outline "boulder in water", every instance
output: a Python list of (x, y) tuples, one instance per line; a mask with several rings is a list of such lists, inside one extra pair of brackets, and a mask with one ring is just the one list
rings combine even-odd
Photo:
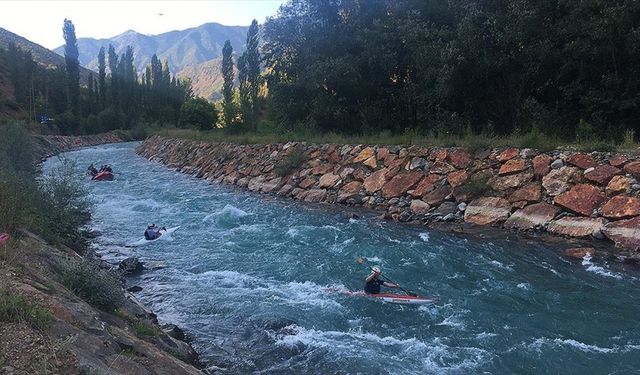
[(119, 265), (119, 269), (123, 272), (124, 275), (134, 275), (138, 274), (142, 272), (144, 267), (137, 257), (130, 257), (121, 261)]

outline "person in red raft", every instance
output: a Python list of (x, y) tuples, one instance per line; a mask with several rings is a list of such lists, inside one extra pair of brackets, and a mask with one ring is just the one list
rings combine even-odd
[(377, 266), (373, 266), (375, 267), (371, 267), (372, 273), (366, 277), (365, 281), (365, 285), (364, 289), (366, 294), (380, 294), (381, 286), (384, 286), (390, 288), (398, 288), (399, 285), (385, 281), (380, 279), (381, 269)]

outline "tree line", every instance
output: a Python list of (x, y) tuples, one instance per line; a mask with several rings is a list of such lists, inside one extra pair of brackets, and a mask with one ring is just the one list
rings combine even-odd
[(500, 0), (290, 0), (280, 8), (278, 15), (267, 20), (263, 28), (264, 45), (262, 49), (268, 93), (267, 101), (271, 118), (287, 130), (311, 130), (342, 133), (401, 132), (409, 129), (424, 134), (481, 134), (502, 135), (535, 131), (572, 140), (579, 126), (606, 140), (618, 140), (627, 129), (637, 130), (640, 123), (640, 34), (638, 30), (640, 2), (633, 0), (518, 0), (514, 1)]
[(69, 20), (64, 20), (63, 33), (65, 41), (65, 65), (44, 67), (36, 63), (29, 52), (10, 44), (6, 50), (0, 48), (0, 59), (8, 71), (9, 78), (14, 88), (14, 97), (19, 107), (27, 110), (31, 120), (54, 123), (62, 134), (76, 134), (104, 132), (119, 129), (133, 129), (151, 124), (191, 126), (189, 119), (198, 118), (191, 111), (204, 111), (209, 114), (206, 119), (209, 128), (215, 123), (210, 114), (216, 112), (211, 105), (203, 107), (201, 101), (194, 99), (189, 80), (179, 80), (169, 72), (168, 61), (161, 62), (154, 53), (150, 64), (140, 76), (135, 70), (133, 48), (129, 45), (120, 56), (111, 45), (101, 48), (98, 55), (98, 71), (96, 75), (92, 72), (83, 80), (87, 82), (81, 86), (79, 56), (74, 24)]

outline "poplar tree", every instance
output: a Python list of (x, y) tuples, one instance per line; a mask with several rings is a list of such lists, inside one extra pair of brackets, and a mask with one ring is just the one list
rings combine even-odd
[(71, 109), (74, 114), (78, 114), (79, 100), (79, 74), (80, 70), (79, 65), (79, 55), (76, 36), (75, 33), (75, 28), (71, 20), (65, 19), (63, 27), (63, 36), (65, 40), (65, 58), (67, 82), (68, 104), (68, 108)]
[(230, 130), (232, 125), (235, 111), (233, 100), (233, 86), (234, 76), (232, 55), (233, 51), (230, 40), (226, 40), (223, 48), (223, 52), (221, 69), (224, 81), (222, 89), (223, 101), (223, 108), (225, 127)]
[(247, 33), (246, 46), (246, 61), (247, 77), (249, 93), (249, 101), (251, 108), (251, 114), (250, 121), (252, 126), (255, 130), (259, 107), (257, 100), (260, 83), (260, 57), (258, 49), (259, 39), (259, 34), (258, 22), (254, 18)]
[(106, 68), (105, 55), (105, 51), (104, 47), (101, 47), (98, 56), (98, 66), (99, 96), (99, 101), (100, 109), (104, 109), (106, 100)]
[(253, 115), (252, 110), (250, 96), (250, 85), (248, 81), (247, 66), (246, 59), (247, 55), (245, 51), (238, 59), (237, 63), (239, 87), (240, 106), (240, 110), (242, 114), (243, 125), (244, 124), (246, 128), (252, 126)]
[(111, 75), (111, 104), (116, 106), (118, 99), (118, 76), (117, 72), (118, 64), (118, 56), (115, 51), (114, 47), (110, 44), (108, 48), (108, 60), (109, 68)]

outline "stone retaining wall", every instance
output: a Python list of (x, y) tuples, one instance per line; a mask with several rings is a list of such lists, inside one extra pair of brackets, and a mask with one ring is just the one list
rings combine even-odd
[[(575, 237), (608, 239), (623, 247), (636, 251), (640, 249), (640, 166), (640, 161), (634, 156), (596, 152), (591, 153), (563, 152), (541, 153), (531, 149), (505, 149), (483, 150), (471, 153), (459, 148), (440, 148), (351, 145), (309, 145), (301, 143), (254, 145), (214, 144), (154, 136), (146, 140), (137, 150), (141, 156), (164, 163), (169, 167), (217, 183), (233, 184), (253, 191), (290, 197), (308, 202), (320, 202), (372, 208), (384, 214), (386, 218), (403, 222), (462, 221), (475, 224), (501, 226), (512, 230), (547, 231), (553, 234)], [(293, 160), (292, 154), (304, 152), (303, 163), (288, 171), (284, 168)]]
[(78, 148), (85, 147), (94, 146), (102, 144), (115, 143), (126, 141), (128, 140), (115, 133), (105, 133), (101, 134), (80, 136), (63, 136), (39, 135), (33, 137), (37, 152), (41, 159), (47, 158), (57, 154), (63, 152)]

